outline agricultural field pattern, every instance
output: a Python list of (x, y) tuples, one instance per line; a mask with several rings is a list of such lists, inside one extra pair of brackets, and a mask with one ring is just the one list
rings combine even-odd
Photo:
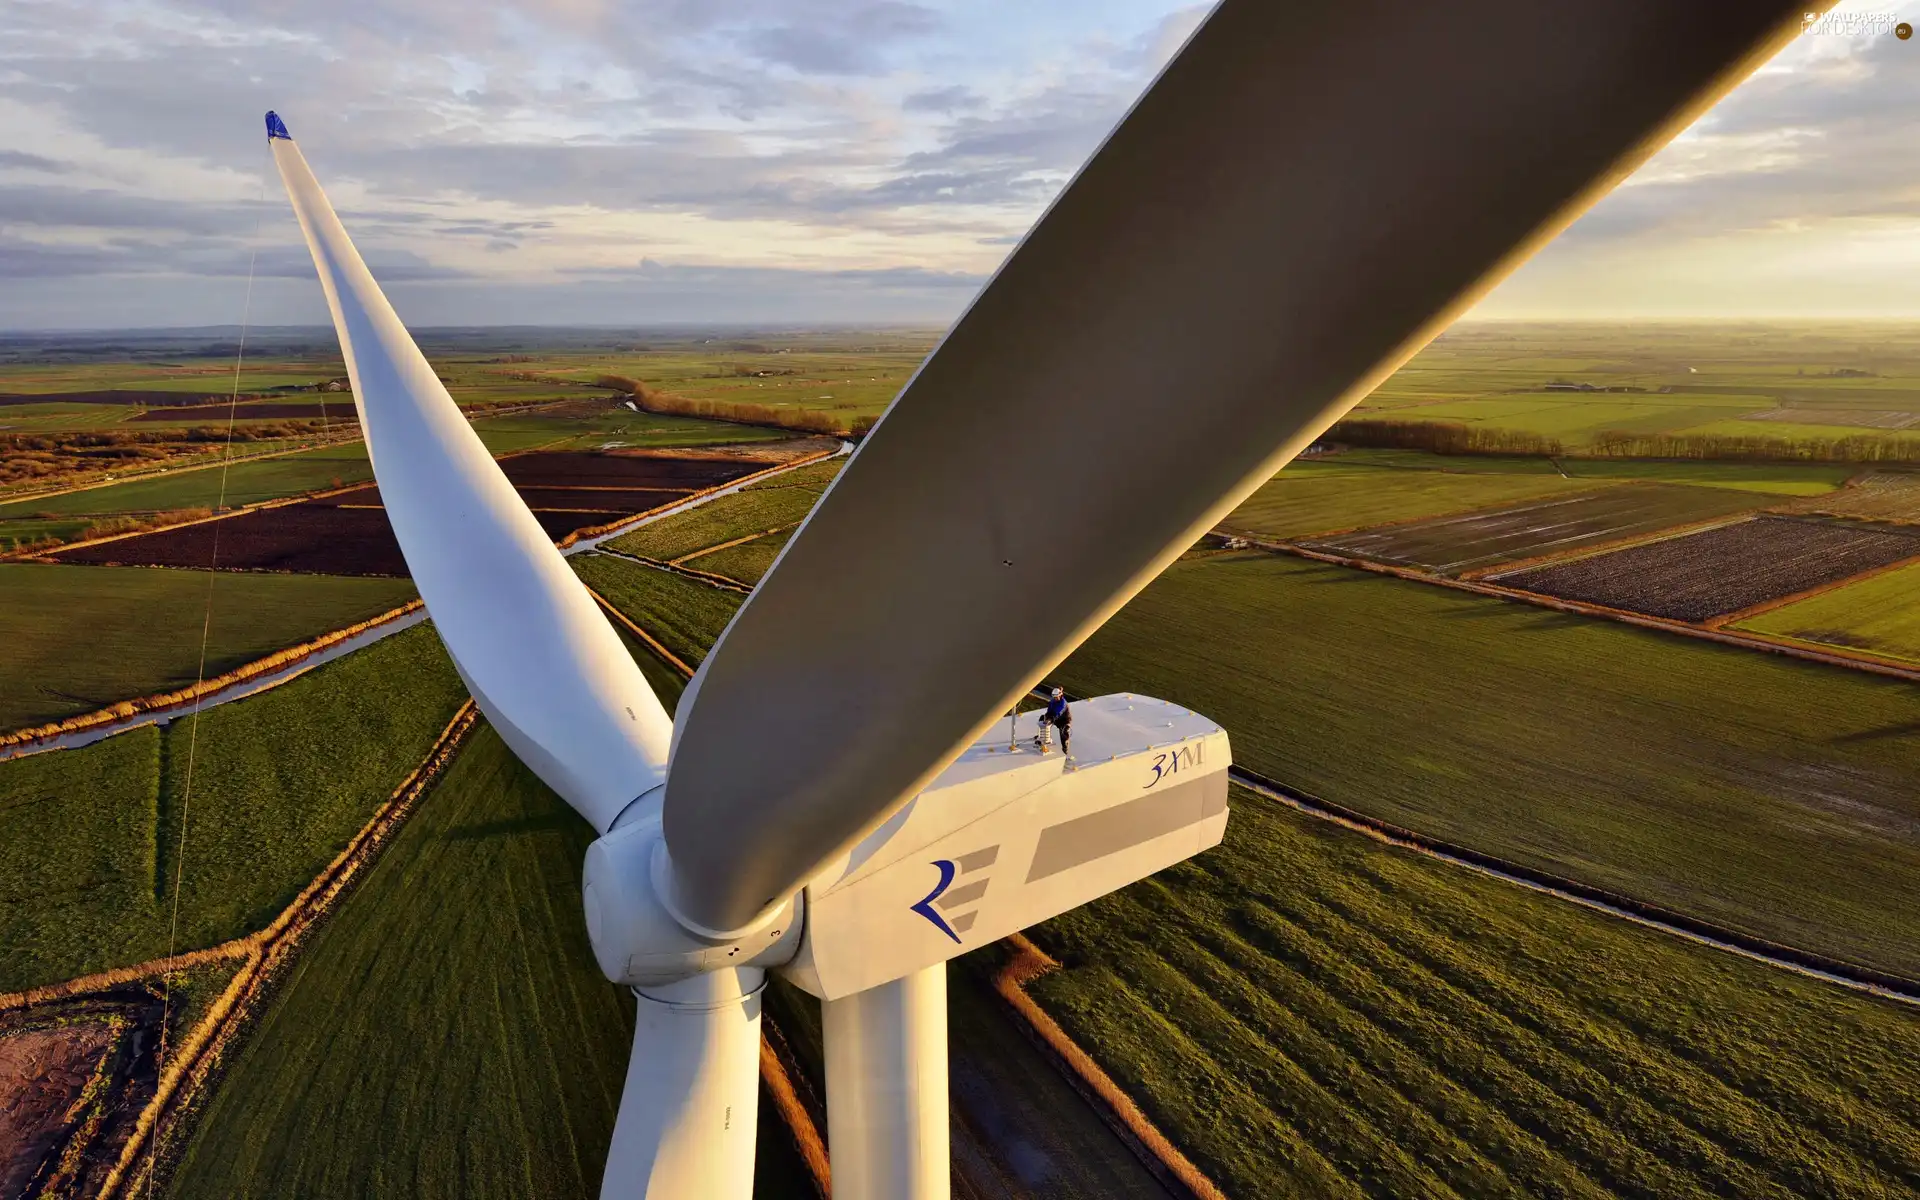
[[(1198, 858), (953, 962), (949, 986), (955, 1196), (975, 1198), (1378, 1197), (1891, 1197), (1920, 1195), (1920, 339), (1904, 328), (1459, 324), (1417, 355), (1306, 455), (1264, 485), (1047, 675), (1075, 697), (1138, 691), (1194, 708), (1230, 731), (1238, 776), (1225, 843)], [(0, 1200), (142, 1195), (452, 1197), (592, 1194), (598, 1186), (633, 1035), (633, 999), (599, 974), (580, 914), (579, 861), (594, 832), (527, 769), (475, 709), (406, 578), (328, 331), (262, 330), (236, 383), (231, 340), (208, 334), (0, 338), (0, 873)], [(931, 331), (446, 331), (420, 337), (456, 401), (668, 708), (934, 341)], [(823, 1193), (805, 1157), (826, 1124), (820, 1007), (780, 980), (769, 987), (755, 1197), (812, 1200)]]
[(1561, 564), (1494, 576), (1506, 586), (1683, 621), (1702, 621), (1920, 557), (1920, 533), (1901, 529), (1879, 530), (1839, 522), (1779, 517), (1761, 517)]

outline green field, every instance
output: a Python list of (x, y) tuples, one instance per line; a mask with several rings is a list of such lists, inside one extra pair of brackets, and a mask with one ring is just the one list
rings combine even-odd
[(836, 478), (848, 461), (845, 457), (836, 457), (794, 469), (749, 485), (743, 490), (754, 491), (790, 488), (808, 488), (823, 494), (828, 485)]
[(577, 574), (609, 602), (688, 664), (697, 667), (745, 597), (680, 575), (603, 554), (583, 554), (569, 559)]
[(1836, 588), (1740, 622), (1736, 628), (1780, 636), (1811, 643), (1861, 649), (1920, 663), (1920, 566), (1907, 566), (1860, 582)]
[(252, 660), (398, 607), (415, 597), (410, 580), (203, 572), (150, 568), (118, 568), (18, 563), (0, 565), (0, 643), (9, 649), (0, 659), (0, 729), (13, 729), (90, 712), (121, 700), (189, 686), (195, 681), (211, 581), (212, 619), (208, 629), (206, 676), (210, 678)]
[[(181, 1155), (170, 1193), (179, 1197), (508, 1197), (596, 1195), (632, 1041), (632, 998), (599, 975), (580, 914), (579, 869), (593, 832), (483, 728), (336, 914), (315, 936), (247, 1037)], [(776, 1116), (763, 1103), (757, 1196), (800, 1199), (812, 1194)]]
[[(1593, 485), (1577, 483), (1542, 470), (1544, 462), (1514, 473), (1462, 472), (1377, 465), (1365, 460), (1350, 462), (1348, 454), (1330, 458), (1296, 462), (1279, 473), (1220, 523), (1221, 528), (1261, 537), (1287, 539), (1507, 504), (1532, 498), (1577, 492)], [(1431, 463), (1442, 461), (1425, 455), (1418, 457)]]
[[(1521, 458), (1496, 456), (1442, 456), (1407, 450), (1357, 449), (1291, 463), (1219, 524), (1222, 529), (1267, 538), (1290, 539), (1510, 506), (1588, 491), (1599, 485), (1636, 481), (1761, 494), (1747, 501), (1755, 506), (1770, 502), (1765, 497), (1814, 497), (1826, 495), (1845, 482), (1855, 469), (1841, 465)], [(1692, 508), (1714, 507), (1709, 494)]]
[(607, 544), (616, 551), (670, 562), (742, 537), (785, 529), (803, 520), (820, 496), (811, 489), (795, 487), (739, 491), (707, 501), (688, 511), (647, 523)]
[[(430, 627), (422, 625), (331, 663), (266, 693), (204, 711), (196, 739), (190, 718), (137, 729), (79, 749), (45, 752), (0, 763), (0, 946), (0, 992), (156, 959), (167, 954), (174, 881), (184, 860), (177, 948), (185, 950), (216, 944), (265, 926), (338, 853), (405, 776), (419, 764), (466, 694)], [(185, 785), (190, 745), (194, 769), (191, 797)]]
[(1134, 690), (1184, 703), (1228, 728), (1237, 761), (1289, 784), (1411, 828), (1806, 948), (1920, 977), (1920, 844), (1912, 836), (1920, 804), (1910, 780), (1920, 726), (1920, 689), (1900, 682), (1294, 559), (1245, 552), (1177, 563), (1068, 660), (1055, 677), (1078, 695)]
[(1857, 469), (1846, 465), (1809, 463), (1761, 463), (1698, 461), (1645, 461), (1567, 458), (1556, 464), (1575, 480), (1630, 480), (1720, 488), (1785, 497), (1825, 496), (1845, 484)]
[(1068, 966), (1028, 989), (1228, 1195), (1306, 1197), (1708, 1197), (1894, 1197), (1920, 1190), (1920, 1023), (1912, 1011), (1655, 933), (1318, 822), (1237, 789), (1223, 847), (1038, 928), (1034, 939)]
[[(1911, 323), (1868, 322), (1611, 324), (1595, 322), (1468, 322), (1457, 323), (1420, 352), (1364, 402), (1361, 409), (1401, 419), (1443, 419), (1502, 426), (1580, 442), (1609, 427), (1638, 432), (1685, 432), (1723, 421), (1740, 435), (1767, 435), (1771, 422), (1738, 422), (1740, 414), (1774, 408), (1828, 408), (1841, 412), (1920, 413), (1920, 335)], [(1638, 391), (1545, 392), (1549, 382)]]
[(756, 538), (744, 543), (697, 557), (689, 562), (689, 566), (749, 584), (756, 584), (772, 567), (778, 555), (797, 530), (790, 529)]
[[(217, 465), (0, 505), (0, 536), (17, 519), (43, 514), (98, 515), (215, 507), (222, 495), (221, 468)], [(359, 443), (235, 463), (226, 469), (225, 503), (232, 507), (368, 481), (372, 476), (364, 445)]]
[(496, 454), (532, 449), (672, 448), (771, 441), (793, 436), (786, 431), (724, 422), (632, 412), (603, 399), (570, 403), (555, 410), (474, 419), (473, 424), (486, 446)]

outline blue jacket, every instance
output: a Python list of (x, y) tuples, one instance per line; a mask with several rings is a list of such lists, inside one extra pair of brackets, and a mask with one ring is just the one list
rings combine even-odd
[(1048, 723), (1056, 725), (1064, 725), (1070, 722), (1070, 712), (1065, 697), (1059, 698), (1050, 698), (1045, 713), (1045, 718)]

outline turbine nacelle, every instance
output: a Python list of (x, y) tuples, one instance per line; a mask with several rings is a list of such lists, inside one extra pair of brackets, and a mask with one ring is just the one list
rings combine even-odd
[(1078, 765), (1033, 748), (1034, 715), (997, 726), (880, 827), (745, 930), (701, 929), (674, 905), (671, 855), (661, 829), (659, 791), (643, 796), (588, 850), (582, 883), (589, 935), (599, 966), (610, 980), (647, 990), (726, 968), (775, 968), (821, 999), (836, 1000), (901, 979), (1109, 893), (1219, 843), (1227, 822), (1228, 738), (1217, 724), (1176, 704), (1132, 694), (1101, 697), (1074, 705)]

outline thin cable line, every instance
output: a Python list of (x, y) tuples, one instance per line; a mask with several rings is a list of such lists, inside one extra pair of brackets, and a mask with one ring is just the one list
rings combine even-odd
[[(155, 1075), (164, 1077), (170, 1030), (171, 984), (176, 961), (178, 922), (186, 856), (188, 827), (197, 748), (198, 727), (203, 703), (202, 688), (205, 677), (222, 520), (209, 521), (212, 532), (206, 596), (196, 678), (195, 699), (189, 726), (189, 751), (186, 764), (175, 854), (175, 876), (171, 909), (167, 965), (162, 974), (163, 1011)], [(236, 353), (217, 502), (214, 511), (217, 516), (225, 507), (234, 428), (248, 332), (264, 204), (265, 180), (263, 176), (256, 212), (256, 223), (252, 239), (242, 322)], [(146, 1194), (151, 1198), (163, 1125), (157, 1117), (150, 1137)]]

